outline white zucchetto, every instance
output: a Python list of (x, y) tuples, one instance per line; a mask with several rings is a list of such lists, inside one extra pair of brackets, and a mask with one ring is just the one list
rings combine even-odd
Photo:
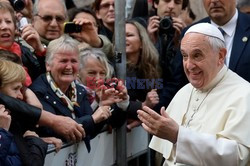
[(224, 38), (220, 30), (215, 26), (209, 23), (200, 23), (196, 24), (190, 27), (186, 32), (184, 36), (188, 33), (192, 33), (190, 32), (203, 34), (205, 35), (215, 37), (223, 41), (224, 42), (225, 42)]

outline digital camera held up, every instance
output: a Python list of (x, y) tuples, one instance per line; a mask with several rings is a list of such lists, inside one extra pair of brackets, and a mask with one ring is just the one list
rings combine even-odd
[(19, 12), (25, 8), (25, 4), (26, 5), (24, 0), (9, 0), (10, 4), (11, 4), (15, 11)]
[(117, 90), (118, 82), (115, 80), (109, 79), (111, 80), (106, 80), (104, 84), (107, 88), (113, 88)]
[(174, 27), (173, 29), (173, 24), (172, 17), (168, 16), (163, 17), (160, 21), (159, 28), (159, 34), (161, 35), (165, 34), (166, 35), (174, 35), (175, 31)]

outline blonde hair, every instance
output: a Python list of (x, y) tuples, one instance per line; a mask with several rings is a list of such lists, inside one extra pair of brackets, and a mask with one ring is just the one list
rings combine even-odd
[(21, 81), (20, 82), (24, 83), (26, 79), (26, 74), (24, 68), (20, 65), (13, 62), (4, 60), (0, 60), (0, 88), (2, 88), (8, 84), (10, 83), (17, 82)]
[(0, 10), (5, 12), (9, 12), (12, 18), (12, 20), (14, 24), (15, 25), (16, 25), (16, 21), (15, 12), (12, 6), (8, 3), (4, 1), (0, 1)]

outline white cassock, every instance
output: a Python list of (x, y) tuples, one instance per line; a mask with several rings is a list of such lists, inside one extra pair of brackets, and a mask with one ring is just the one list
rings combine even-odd
[(180, 125), (177, 141), (175, 145), (168, 141), (154, 136), (151, 141), (149, 147), (163, 154), (165, 159), (164, 166), (171, 165), (221, 166), (227, 166), (248, 165), (250, 142), (250, 84), (242, 78), (224, 66), (211, 83), (201, 90), (195, 89), (190, 83), (183, 87), (175, 96), (166, 110), (170, 117), (174, 119)]

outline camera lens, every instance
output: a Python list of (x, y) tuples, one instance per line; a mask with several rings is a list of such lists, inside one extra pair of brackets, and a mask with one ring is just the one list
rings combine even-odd
[(160, 26), (162, 29), (167, 30), (172, 27), (172, 22), (170, 18), (167, 17), (163, 18), (160, 22)]
[(20, 11), (24, 9), (25, 8), (25, 4), (24, 0), (9, 0), (9, 1), (14, 9), (16, 11)]
[(174, 30), (173, 25), (172, 18), (170, 16), (166, 16), (160, 20), (159, 30), (159, 34), (162, 35), (164, 35), (173, 36), (175, 32), (175, 28)]

